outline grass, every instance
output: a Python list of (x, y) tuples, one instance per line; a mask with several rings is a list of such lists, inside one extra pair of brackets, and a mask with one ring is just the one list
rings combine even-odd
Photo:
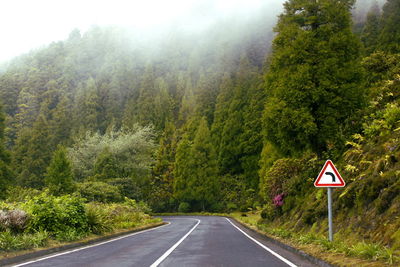
[(302, 233), (296, 232), (283, 226), (278, 226), (271, 224), (259, 224), (260, 215), (256, 212), (248, 212), (243, 217), (243, 213), (233, 213), (232, 217), (263, 234), (279, 240), (282, 242), (304, 251), (313, 256), (324, 260), (332, 264), (340, 266), (363, 266), (368, 267), (395, 266), (399, 266), (400, 262), (400, 255), (399, 251), (378, 244), (368, 243), (364, 241), (360, 241), (336, 238), (334, 242), (330, 242), (326, 237), (315, 233)]

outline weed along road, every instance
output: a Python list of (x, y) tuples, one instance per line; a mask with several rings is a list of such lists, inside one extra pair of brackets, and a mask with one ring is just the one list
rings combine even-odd
[(280, 267), (293, 266), (316, 266), (299, 256), (267, 241), (263, 237), (244, 228), (228, 218), (212, 216), (172, 216), (163, 218), (169, 224), (156, 228), (132, 234), (89, 246), (62, 252), (15, 265), (13, 266), (97, 266), (149, 266), (153, 267), (158, 266), (239, 266), (243, 267), (262, 266)]

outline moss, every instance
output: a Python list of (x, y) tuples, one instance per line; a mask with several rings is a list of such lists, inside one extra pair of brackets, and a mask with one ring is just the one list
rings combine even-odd
[(400, 181), (399, 179), (396, 183), (387, 188), (383, 189), (383, 190), (378, 200), (377, 201), (376, 205), (379, 213), (382, 213), (387, 210), (390, 206), (392, 202), (392, 200), (400, 194)]

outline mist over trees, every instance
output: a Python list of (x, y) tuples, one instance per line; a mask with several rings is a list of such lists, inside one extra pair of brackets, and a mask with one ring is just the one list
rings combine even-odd
[[(363, 131), (363, 121), (358, 120), (366, 111), (373, 96), (373, 88), (396, 73), (396, 55), (399, 51), (398, 19), (400, 15), (398, 1), (388, 0), (381, 10), (380, 3), (369, 2), (367, 11), (353, 10), (354, 1), (324, 0), (317, 1), (287, 0), (279, 17), (267, 8), (259, 10), (253, 16), (244, 18), (225, 18), (198, 32), (179, 30), (165, 33), (157, 38), (141, 37), (132, 30), (115, 26), (102, 27), (96, 26), (84, 33), (74, 30), (67, 39), (21, 56), (11, 61), (0, 75), (0, 96), (3, 114), (0, 118), (0, 187), (2, 193), (10, 182), (19, 186), (40, 189), (48, 186), (55, 195), (76, 191), (87, 198), (102, 201), (121, 201), (124, 196), (148, 202), (155, 211), (208, 211), (245, 210), (265, 204), (271, 205), (274, 196), (286, 194), (294, 207), (296, 192), (304, 193), (309, 189), (305, 184), (306, 173), (298, 164), (314, 167), (315, 162), (327, 157), (340, 160), (352, 135)], [(289, 169), (295, 173), (296, 180), (285, 173)]]

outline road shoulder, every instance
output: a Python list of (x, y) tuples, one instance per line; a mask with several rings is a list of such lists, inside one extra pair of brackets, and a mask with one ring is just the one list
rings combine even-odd
[[(268, 236), (264, 233), (240, 221), (233, 217), (227, 216), (235, 225), (254, 238), (263, 241), (263, 243), (272, 249), (277, 251), (278, 253), (282, 254), (286, 251), (288, 251), (299, 256), (312, 264), (322, 267), (334, 267), (334, 265), (312, 256), (303, 251), (289, 245), (288, 245)], [(285, 255), (286, 257), (286, 252)], [(292, 257), (287, 257), (290, 258)], [(298, 265), (301, 266), (303, 265)]]

